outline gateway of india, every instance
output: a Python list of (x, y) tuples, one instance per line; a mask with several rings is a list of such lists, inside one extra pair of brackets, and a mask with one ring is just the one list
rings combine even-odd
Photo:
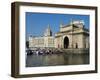
[(84, 48), (82, 49), (87, 48), (89, 48), (89, 30), (85, 28), (85, 25), (83, 20), (74, 20), (76, 21), (71, 21), (69, 24), (65, 25), (61, 24), (59, 25), (60, 29), (59, 32), (55, 33), (53, 37), (52, 34), (52, 32), (50, 28), (50, 26), (49, 24), (47, 28), (44, 32), (44, 35), (42, 36), (36, 37), (31, 35), (30, 37), (29, 35), (29, 48), (34, 48), (38, 47), (42, 48), (40, 47), (44, 48), (42, 47), (46, 48), (44, 47), (51, 48), (64, 48), (68, 49), (73, 48)]

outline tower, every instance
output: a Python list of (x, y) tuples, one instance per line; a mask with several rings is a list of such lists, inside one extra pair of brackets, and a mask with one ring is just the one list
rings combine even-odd
[(60, 24), (60, 28), (62, 28), (64, 26), (61, 20)]
[(61, 31), (64, 25), (62, 21), (60, 21), (60, 23), (59, 27), (60, 31)]
[(52, 36), (52, 32), (50, 28), (50, 25), (48, 24), (47, 28), (44, 33), (44, 36)]

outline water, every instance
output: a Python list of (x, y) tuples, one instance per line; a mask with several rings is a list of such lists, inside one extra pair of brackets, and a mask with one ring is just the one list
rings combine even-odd
[(27, 55), (26, 60), (26, 67), (32, 67), (47, 66), (51, 66), (66, 65), (72, 65), (85, 64), (89, 64), (89, 55), (87, 54), (50, 54), (48, 55)]

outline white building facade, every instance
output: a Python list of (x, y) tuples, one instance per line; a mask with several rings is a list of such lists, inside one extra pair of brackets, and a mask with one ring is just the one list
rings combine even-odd
[(30, 48), (37, 47), (55, 47), (54, 38), (52, 35), (52, 32), (49, 25), (48, 26), (48, 27), (44, 33), (44, 36), (40, 37), (36, 37), (32, 36), (29, 37), (29, 46)]
[(56, 33), (55, 36), (52, 36), (52, 32), (49, 25), (48, 24), (48, 28), (45, 30), (44, 34), (45, 35), (41, 37), (39, 36), (40, 37), (36, 37), (30, 36), (29, 39), (29, 46), (30, 48), (35, 47), (45, 47), (60, 48), (89, 48), (89, 30), (84, 27), (85, 25), (84, 26), (84, 21), (80, 20), (78, 21), (71, 21), (70, 24), (66, 25), (60, 24), (60, 28), (59, 32)]

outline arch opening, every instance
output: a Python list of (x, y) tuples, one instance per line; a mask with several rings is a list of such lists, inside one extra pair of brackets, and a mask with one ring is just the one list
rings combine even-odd
[(68, 37), (65, 37), (64, 40), (64, 48), (68, 48), (69, 44), (69, 40)]

